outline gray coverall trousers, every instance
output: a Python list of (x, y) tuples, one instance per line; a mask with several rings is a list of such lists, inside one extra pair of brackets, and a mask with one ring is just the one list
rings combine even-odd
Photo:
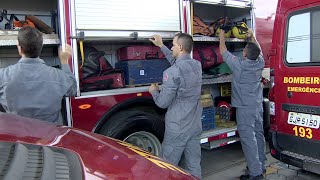
[(164, 137), (165, 137), (162, 143), (162, 158), (163, 158), (169, 161), (173, 164), (177, 166), (178, 166), (179, 163), (184, 152), (185, 158), (185, 167), (186, 171), (197, 177), (201, 178), (201, 167), (199, 167), (201, 159), (201, 146), (199, 145), (200, 141), (200, 133), (196, 136), (191, 134), (185, 133), (186, 134), (176, 133), (166, 132)]
[(263, 110), (262, 105), (261, 107), (243, 108), (237, 108), (236, 113), (238, 131), (240, 136), (242, 147), (247, 163), (249, 171), (249, 176), (256, 176), (262, 174), (265, 169), (265, 162), (266, 158), (265, 153), (265, 142), (263, 126)]
[(256, 176), (262, 174), (265, 168), (264, 166), (266, 158), (264, 152), (265, 141), (263, 127), (263, 110), (262, 106), (263, 98), (263, 90), (261, 84), (262, 71), (265, 64), (262, 54), (255, 60), (244, 59), (236, 57), (227, 50), (223, 55), (223, 59), (228, 65), (232, 71), (232, 99), (231, 97), (232, 106), (237, 108), (236, 112), (237, 124), (243, 150), (249, 170), (249, 176)]

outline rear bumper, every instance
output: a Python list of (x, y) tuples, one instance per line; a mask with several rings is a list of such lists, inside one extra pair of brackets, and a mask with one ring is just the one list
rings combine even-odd
[(320, 154), (319, 150), (320, 148), (320, 144), (318, 141), (299, 138), (298, 137), (286, 134), (274, 132), (271, 131), (270, 134), (271, 139), (270, 139), (269, 143), (271, 151), (271, 155), (275, 158), (283, 162), (303, 169), (307, 171), (315, 173), (320, 174)]

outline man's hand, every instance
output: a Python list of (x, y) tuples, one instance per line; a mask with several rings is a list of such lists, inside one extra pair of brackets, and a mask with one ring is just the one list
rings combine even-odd
[(154, 45), (160, 47), (160, 49), (163, 45), (163, 42), (161, 36), (159, 35), (154, 35), (149, 39), (152, 43), (153, 42)]
[(252, 29), (248, 29), (248, 31), (246, 35), (247, 38), (252, 39), (254, 37)]
[(219, 36), (220, 40), (225, 40), (225, 31), (221, 29), (220, 30)]
[(148, 92), (149, 90), (149, 94), (150, 93), (154, 91), (159, 91), (159, 86), (156, 84), (151, 84), (149, 87)]
[(260, 50), (261, 51), (260, 54), (263, 55), (262, 52), (261, 47), (256, 39), (256, 38), (253, 33), (252, 29), (248, 29), (248, 31), (246, 35), (247, 39), (247, 41), (251, 42), (256, 43)]
[(61, 49), (61, 47), (59, 47), (58, 54), (59, 58), (61, 62), (61, 64), (68, 64), (68, 61), (72, 54), (72, 49), (70, 45), (66, 44), (66, 46), (64, 50)]

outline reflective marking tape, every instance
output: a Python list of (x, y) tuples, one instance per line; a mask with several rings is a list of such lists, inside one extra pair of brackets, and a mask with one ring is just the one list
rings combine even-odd
[(236, 132), (235, 131), (227, 133), (227, 137), (235, 136), (236, 134)]
[(208, 142), (208, 138), (205, 138), (200, 140), (201, 144), (203, 143), (207, 143)]
[(77, 108), (82, 109), (83, 109), (83, 110), (91, 108), (91, 105), (89, 104), (84, 104), (82, 105), (81, 105)]
[(236, 140), (231, 141), (227, 142), (227, 144), (231, 144), (236, 142)]

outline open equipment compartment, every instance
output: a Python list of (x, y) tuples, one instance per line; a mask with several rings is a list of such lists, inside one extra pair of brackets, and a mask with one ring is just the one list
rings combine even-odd
[[(43, 34), (43, 43), (44, 45), (42, 53), (40, 57), (44, 60), (47, 65), (56, 67), (60, 67), (60, 62), (57, 56), (57, 48), (60, 43), (59, 35), (58, 14), (58, 1), (56, 0), (45, 1), (39, 0), (31, 0), (27, 1), (19, 0), (12, 0), (10, 1), (5, 1), (1, 3), (1, 10), (2, 22), (0, 22), (0, 47), (1, 45), (0, 54), (0, 68), (3, 68), (13, 64), (17, 63), (20, 58), (16, 46), (18, 42), (17, 40), (18, 28), (14, 28), (12, 24), (6, 19), (10, 20), (10, 15), (15, 15), (20, 21), (24, 21), (26, 15), (33, 15), (52, 28), (53, 32), (50, 34)], [(6, 24), (11, 26), (11, 29), (6, 28)]]

